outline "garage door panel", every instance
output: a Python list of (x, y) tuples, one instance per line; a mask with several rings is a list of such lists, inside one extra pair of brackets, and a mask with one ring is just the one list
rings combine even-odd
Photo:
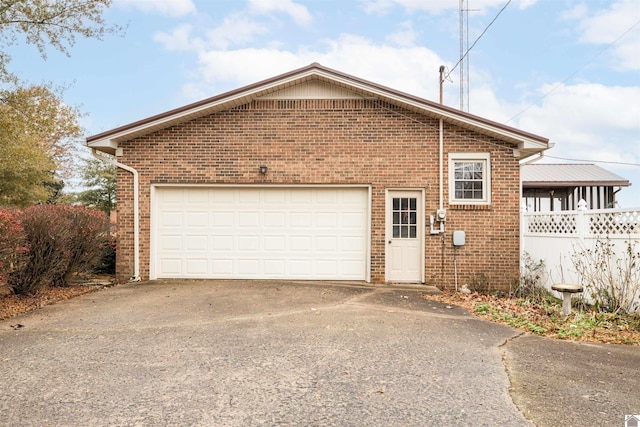
[(271, 189), (264, 193), (264, 203), (267, 205), (274, 205), (278, 207), (282, 206), (286, 201), (286, 190), (282, 189)]
[(362, 236), (351, 236), (347, 237), (341, 237), (341, 246), (343, 253), (355, 253), (360, 254), (361, 248)]
[(345, 260), (341, 262), (341, 266), (342, 274), (346, 277), (358, 277), (361, 273), (365, 266), (364, 262), (356, 260), (352, 261)]
[(301, 235), (299, 236), (291, 236), (289, 240), (290, 242), (290, 249), (293, 251), (304, 251), (306, 252), (311, 250), (311, 237), (307, 235)]
[(281, 212), (265, 212), (263, 218), (264, 219), (263, 224), (265, 228), (276, 228), (280, 229), (284, 227), (286, 223), (286, 215)]
[(208, 237), (205, 235), (187, 235), (185, 239), (186, 243), (185, 247), (186, 251), (193, 251), (206, 252), (208, 249), (207, 240), (208, 242)]
[(338, 250), (338, 243), (337, 245), (338, 238), (335, 236), (318, 236), (316, 239), (316, 250), (320, 252), (330, 252), (334, 255)]
[(203, 212), (186, 212), (186, 227), (195, 227), (199, 228), (208, 226), (209, 219), (209, 215), (207, 211)]
[(259, 204), (260, 200), (260, 196), (261, 190), (259, 189), (245, 189), (242, 191), (237, 193), (237, 197), (238, 201), (241, 205), (246, 205), (255, 206)]
[(248, 278), (253, 277), (258, 275), (260, 270), (259, 265), (260, 267), (260, 260), (254, 258), (252, 259), (239, 259), (237, 263), (238, 269), (237, 273), (240, 278)]
[(362, 228), (362, 224), (366, 221), (366, 217), (360, 212), (346, 212), (341, 215), (342, 222), (342, 226), (346, 228), (355, 228), (361, 230)]
[(160, 219), (160, 223), (162, 227), (182, 227), (183, 223), (182, 219), (183, 217), (182, 212), (172, 211), (166, 211), (161, 213)]
[(159, 187), (156, 196), (155, 255), (153, 261), (157, 277), (239, 278), (280, 278), (342, 280), (362, 280), (366, 278), (367, 229), (368, 221), (368, 192), (364, 188), (165, 188)]
[(260, 216), (258, 212), (241, 212), (237, 214), (238, 222), (238, 227), (259, 227), (259, 222)]
[(259, 250), (260, 242), (259, 236), (255, 235), (247, 235), (245, 236), (238, 236), (238, 251), (243, 252), (255, 252)]
[(336, 204), (338, 203), (339, 195), (340, 193), (333, 191), (322, 191), (324, 192), (319, 192), (317, 195), (317, 200), (318, 204), (322, 205), (329, 204), (329, 205)]
[(286, 268), (286, 263), (284, 259), (264, 259), (264, 273), (271, 276), (276, 275), (283, 278), (286, 273), (285, 266)]
[(182, 263), (180, 259), (163, 258), (160, 263), (160, 271), (162, 275), (169, 277), (174, 277), (178, 275), (182, 274)]
[(229, 259), (216, 259), (212, 261), (212, 278), (221, 277), (228, 278), (233, 277), (233, 260)]
[(312, 193), (305, 189), (294, 189), (289, 191), (289, 202), (294, 205), (298, 204), (309, 205), (312, 201)]
[(206, 274), (208, 270), (208, 261), (205, 257), (204, 259), (190, 259), (186, 260), (186, 272), (188, 276), (200, 276)]
[(166, 235), (161, 237), (159, 242), (160, 250), (165, 251), (182, 251), (183, 247), (182, 248), (182, 243), (183, 237), (180, 235)]
[(182, 189), (177, 189), (165, 188), (159, 196), (159, 199), (165, 204), (173, 203), (176, 204), (182, 204), (185, 193)]
[[(223, 228), (232, 227), (234, 223), (234, 212), (213, 212), (212, 215), (212, 223), (211, 223), (213, 227), (218, 227)], [(218, 205), (214, 205), (214, 207)]]
[(186, 196), (186, 202), (193, 205), (201, 204), (202, 205), (207, 205), (209, 202), (209, 189), (202, 188), (204, 189), (192, 189), (189, 191), (184, 193)]
[(264, 250), (271, 252), (284, 252), (286, 249), (286, 235), (279, 235), (277, 236), (264, 236)]
[(335, 228), (338, 224), (338, 214), (331, 212), (333, 213), (318, 213), (316, 216), (316, 227), (326, 227)]
[(299, 228), (307, 228), (311, 227), (312, 223), (312, 217), (311, 213), (303, 212), (291, 212), (289, 215), (290, 221), (289, 223), (290, 227)]
[(211, 238), (212, 243), (211, 248), (212, 246), (213, 251), (218, 251), (227, 253), (228, 252), (233, 251), (234, 247), (233, 243), (234, 241), (234, 236), (226, 235), (228, 236), (217, 235)]
[(234, 189), (215, 188), (217, 189), (209, 189), (210, 195), (211, 200), (214, 206), (220, 206), (233, 204), (235, 191)]
[(292, 276), (297, 277), (309, 277), (311, 274), (311, 261), (306, 259), (302, 260), (302, 259), (289, 260), (288, 264), (289, 272)]
[(324, 274), (328, 276), (335, 276), (339, 273), (338, 266), (338, 262), (335, 260), (319, 260), (316, 264), (318, 269)]

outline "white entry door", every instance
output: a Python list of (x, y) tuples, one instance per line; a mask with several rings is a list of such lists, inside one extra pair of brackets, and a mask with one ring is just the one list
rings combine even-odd
[(419, 190), (389, 190), (387, 194), (386, 211), (386, 280), (393, 282), (423, 282), (423, 263), (424, 233), (423, 192)]

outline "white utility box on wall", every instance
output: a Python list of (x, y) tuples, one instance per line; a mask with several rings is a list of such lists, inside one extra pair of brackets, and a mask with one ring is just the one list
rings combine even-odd
[(456, 246), (463, 246), (465, 243), (465, 231), (454, 231), (453, 236), (453, 245)]

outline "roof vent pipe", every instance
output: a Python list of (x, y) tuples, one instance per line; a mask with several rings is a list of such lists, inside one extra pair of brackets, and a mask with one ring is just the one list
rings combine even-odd
[(445, 67), (446, 66), (442, 65), (439, 68), (439, 99), (441, 106), (443, 103), (443, 91), (444, 75)]
[(106, 157), (98, 153), (96, 149), (92, 147), (92, 155), (96, 158), (117, 167), (132, 173), (133, 177), (134, 215), (134, 273), (130, 280), (132, 282), (141, 281), (139, 269), (140, 264), (139, 259), (139, 202), (138, 198), (139, 190), (138, 172), (133, 168), (117, 161), (111, 158)]

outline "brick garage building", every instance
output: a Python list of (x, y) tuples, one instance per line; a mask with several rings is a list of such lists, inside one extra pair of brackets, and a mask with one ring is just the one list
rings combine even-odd
[(507, 286), (519, 277), (519, 242), (520, 160), (550, 148), (547, 139), (314, 64), (236, 90), (89, 137), (86, 142), (96, 155), (118, 164), (118, 224), (117, 273), (120, 278), (203, 278), (343, 280), (426, 283), (448, 288), (454, 285), (454, 231), (465, 231), (464, 245), (455, 248), (459, 284), (485, 279), (496, 286)]

